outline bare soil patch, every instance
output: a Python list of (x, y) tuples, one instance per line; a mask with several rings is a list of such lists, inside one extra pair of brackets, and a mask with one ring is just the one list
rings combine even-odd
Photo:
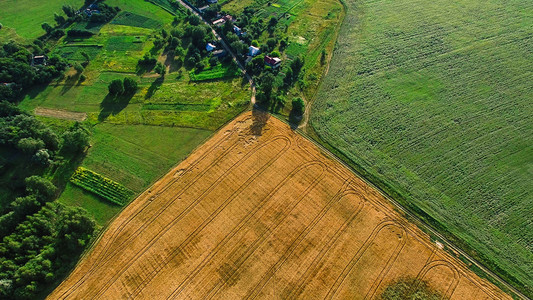
[(410, 277), (425, 281), (433, 288), (451, 299), (511, 299), (507, 295), (469, 270), (464, 264), (435, 245), (426, 234), (402, 217), (383, 196), (340, 164), (326, 156), (312, 143), (294, 132), (284, 123), (267, 115), (249, 112), (242, 115), (232, 122), (128, 206), (110, 226), (99, 241), (68, 278), (50, 295), (49, 299), (279, 299), (334, 299), (372, 299), (378, 297), (388, 285), (403, 277)]
[(46, 108), (41, 107), (37, 107), (34, 112), (35, 114), (36, 115), (61, 119), (79, 121), (83, 121), (87, 118), (87, 114), (82, 112), (74, 112), (62, 110)]

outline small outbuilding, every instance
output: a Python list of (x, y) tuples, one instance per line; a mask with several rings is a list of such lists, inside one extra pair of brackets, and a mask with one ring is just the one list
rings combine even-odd
[(207, 43), (206, 48), (206, 50), (210, 52), (216, 49), (217, 47), (211, 43)]
[(223, 18), (219, 18), (221, 19), (218, 19), (214, 21), (213, 20), (213, 25), (221, 25), (225, 23), (226, 22)]

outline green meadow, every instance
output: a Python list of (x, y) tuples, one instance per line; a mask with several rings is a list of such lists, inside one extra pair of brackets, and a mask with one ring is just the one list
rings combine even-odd
[(494, 271), (529, 295), (533, 295), (533, 228), (532, 217), (533, 197), (531, 185), (533, 158), (533, 108), (532, 104), (533, 60), (532, 44), (533, 30), (533, 6), (531, 1), (515, 0), (509, 2), (468, 0), (452, 1), (437, 0), (365, 1), (347, 0), (347, 10), (329, 72), (317, 95), (311, 118), (313, 129), (328, 145), (342, 155), (358, 170), (384, 190), (438, 229), (447, 233), (450, 238)]
[(54, 25), (54, 13), (63, 14), (62, 5), (70, 5), (76, 8), (82, 7), (84, 0), (52, 0), (44, 1), (22, 0), (2, 0), (0, 3), (0, 22), (5, 27), (0, 30), (0, 42), (12, 39), (23, 42), (30, 41), (46, 33), (41, 27), (42, 23), (47, 22)]

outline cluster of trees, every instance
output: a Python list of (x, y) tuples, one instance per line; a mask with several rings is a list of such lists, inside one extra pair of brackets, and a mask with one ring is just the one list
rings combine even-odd
[(201, 22), (198, 16), (192, 14), (188, 11), (189, 15), (183, 21), (173, 22), (174, 27), (170, 31), (163, 29), (156, 37), (154, 44), (154, 48), (139, 61), (137, 64), (145, 70), (150, 70), (154, 69), (159, 74), (164, 75), (165, 71), (164, 66), (157, 63), (156, 55), (162, 50), (169, 56), (171, 56), (180, 63), (184, 63), (187, 67), (202, 70), (207, 65), (208, 61), (207, 57), (209, 53), (206, 50), (206, 44), (214, 38), (209, 27)]
[(0, 206), (0, 298), (9, 299), (35, 299), (37, 293), (67, 271), (92, 237), (95, 227), (94, 221), (81, 209), (68, 208), (53, 202), (57, 194), (57, 187), (46, 177), (51, 177), (54, 172), (66, 166), (89, 146), (89, 131), (77, 122), (60, 136), (33, 116), (23, 112), (15, 106), (3, 100), (0, 104), (0, 148), (6, 153), (16, 159), (3, 161), (1, 179), (10, 183), (6, 190), (13, 200), (6, 205)]
[(91, 240), (94, 234), (96, 226), (95, 222), (84, 209), (73, 207), (68, 207), (56, 202), (45, 204), (38, 212), (30, 215), (13, 230), (10, 234), (3, 236), (0, 246), (0, 297), (6, 299), (33, 299), (49, 285), (59, 278), (63, 277), (76, 262), (86, 246)]
[[(0, 99), (13, 101), (25, 90), (36, 85), (48, 83), (54, 78), (62, 74), (68, 65), (66, 61), (57, 56), (52, 56), (47, 59), (46, 65), (31, 67), (32, 52), (12, 41), (2, 45), (0, 49), (0, 83), (5, 83), (0, 85)], [(33, 53), (37, 55), (43, 54), (48, 50), (40, 48), (44, 45), (41, 41), (37, 40), (28, 48), (33, 50)]]
[[(251, 61), (247, 66), (247, 71), (254, 75), (258, 84), (257, 88), (258, 92), (257, 97), (258, 101), (268, 104), (284, 105), (284, 96), (294, 85), (301, 77), (304, 61), (300, 56), (291, 61), (289, 65), (284, 68), (284, 74), (278, 69), (273, 69), (265, 65), (264, 60), (264, 55), (260, 55), (251, 60)], [(275, 80), (278, 78), (282, 78), (282, 80)]]
[(132, 95), (137, 91), (138, 85), (137, 81), (135, 79), (128, 77), (127, 77), (122, 80), (118, 79), (113, 80), (109, 85), (108, 88), (109, 94), (110, 94), (114, 96), (127, 95)]
[(0, 146), (8, 147), (16, 150), (34, 164), (39, 164), (45, 166), (51, 165), (56, 154), (69, 157), (75, 156), (83, 152), (89, 145), (90, 132), (80, 123), (76, 123), (59, 137), (57, 134), (33, 116), (22, 111), (15, 106), (4, 101), (0, 103)]

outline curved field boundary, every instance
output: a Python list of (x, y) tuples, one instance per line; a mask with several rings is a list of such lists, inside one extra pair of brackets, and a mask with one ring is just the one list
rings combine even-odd
[(437, 261), (433, 261), (426, 265), (420, 272), (417, 278), (421, 280), (425, 280), (427, 274), (434, 269), (439, 267), (443, 267), (447, 268), (451, 271), (453, 275), (453, 279), (448, 288), (443, 296), (447, 299), (451, 297), (455, 289), (459, 283), (460, 275), (456, 268), (450, 263), (447, 261), (439, 260)]
[(408, 221), (375, 189), (348, 171), (339, 163), (328, 158), (321, 149), (297, 135), (277, 119), (253, 112), (247, 113), (232, 122), (128, 206), (69, 277), (50, 295), (49, 299), (149, 299), (167, 297), (171, 299), (236, 298), (240, 299), (377, 298), (388, 285), (403, 276), (419, 277), (452, 299), (473, 295), (490, 299), (511, 299), (490, 283), (476, 276), (466, 265), (431, 242), (430, 237)]
[[(391, 220), (388, 220), (383, 222), (376, 227), (360, 249), (353, 257), (348, 265), (344, 269), (335, 282), (333, 286), (329, 291), (325, 298), (326, 299), (333, 299), (338, 290), (348, 275), (353, 270), (354, 266), (358, 263), (359, 259), (363, 256), (371, 245), (374, 240), (384, 228), (392, 226), (396, 227), (401, 229), (402, 237), (400, 243), (398, 243), (394, 250), (393, 254), (389, 258), (385, 267), (379, 274), (378, 279), (383, 278), (390, 268), (391, 262), (393, 263), (405, 245), (406, 241), (405, 237), (406, 233), (402, 226), (396, 222)], [(374, 284), (366, 295), (364, 299), (368, 299), (369, 294), (372, 295), (375, 291), (376, 286), (374, 282)]]

